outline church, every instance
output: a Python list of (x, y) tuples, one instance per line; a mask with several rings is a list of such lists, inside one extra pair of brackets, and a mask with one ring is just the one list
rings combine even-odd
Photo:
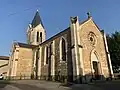
[(88, 82), (92, 80), (92, 79), (101, 80), (111, 77), (113, 77), (112, 65), (111, 64), (110, 55), (108, 49), (106, 38), (104, 31), (101, 31), (95, 22), (94, 22), (90, 13), (87, 13), (88, 16), (86, 20), (82, 22), (78, 20), (78, 16), (74, 17), (70, 17), (70, 26), (69, 26), (64, 30), (60, 32), (52, 37), (46, 40), (46, 31), (38, 11), (37, 11), (32, 21), (28, 26), (27, 31), (26, 29), (27, 35), (27, 43), (15, 42), (12, 44), (11, 55), (10, 55), (8, 67), (9, 67), (7, 74), (8, 78), (11, 79), (36, 79), (47, 80), (65, 82), (65, 81), (70, 82), (75, 82), (79, 83), (84, 82)]

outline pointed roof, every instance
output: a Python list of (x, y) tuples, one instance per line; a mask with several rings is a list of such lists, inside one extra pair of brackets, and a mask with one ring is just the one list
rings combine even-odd
[(42, 21), (39, 14), (38, 9), (37, 11), (31, 24), (33, 28), (40, 24), (43, 26), (44, 29), (43, 23), (42, 25)]

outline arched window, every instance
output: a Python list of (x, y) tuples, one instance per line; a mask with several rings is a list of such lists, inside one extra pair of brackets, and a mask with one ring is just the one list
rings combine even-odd
[(66, 43), (64, 39), (62, 37), (62, 44), (61, 42), (62, 48), (61, 46), (62, 54), (62, 60), (65, 61), (66, 61)]
[(39, 42), (39, 32), (37, 32), (37, 42)]
[(40, 42), (42, 42), (42, 32), (40, 32)]
[(36, 54), (36, 58), (35, 69), (36, 77), (37, 79), (38, 71), (38, 64), (39, 56), (40, 52), (39, 54), (39, 49), (37, 49)]
[(53, 42), (51, 42), (50, 47), (50, 57), (53, 53)]
[(36, 59), (39, 59), (39, 48), (36, 52)]
[(48, 64), (48, 45), (46, 48), (46, 64)]

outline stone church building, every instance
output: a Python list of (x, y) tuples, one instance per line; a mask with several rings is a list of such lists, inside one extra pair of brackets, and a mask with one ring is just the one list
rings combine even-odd
[(101, 80), (105, 78), (113, 77), (113, 73), (112, 68), (110, 57), (107, 44), (105, 33), (99, 29), (99, 28), (95, 23), (89, 13), (88, 12), (88, 17), (85, 21), (81, 22), (80, 23), (78, 17), (71, 17), (70, 20), (70, 26), (69, 26), (64, 30), (50, 38), (46, 40), (46, 31), (41, 19), (38, 11), (37, 11), (31, 24), (28, 25), (27, 32), (27, 44), (18, 42), (14, 42), (12, 46), (10, 58), (9, 63), (9, 69), (7, 75), (10, 79), (42, 79), (56, 81), (60, 81), (65, 82), (63, 81), (75, 82), (79, 82), (77, 83), (83, 82), (90, 81), (92, 78)]

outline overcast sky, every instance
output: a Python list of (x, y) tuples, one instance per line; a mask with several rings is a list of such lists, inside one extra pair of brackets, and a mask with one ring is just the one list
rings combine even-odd
[(8, 55), (10, 54), (10, 50), (12, 46), (12, 43), (15, 39), (15, 41), (24, 42), (25, 44), (26, 40), (26, 29), (29, 23), (31, 23), (32, 20), (37, 9), (39, 10), (42, 21), (45, 27), (47, 34), (47, 38), (48, 38), (63, 30), (69, 26), (70, 22), (70, 16), (78, 16), (80, 21), (86, 20), (87, 18), (86, 12), (90, 11), (93, 18), (93, 19), (100, 28), (100, 29), (104, 29), (106, 33), (111, 33), (117, 30), (118, 31), (120, 31), (120, 1), (118, 0), (0, 0), (0, 22), (1, 20), (0, 27), (0, 32), (0, 55)]

